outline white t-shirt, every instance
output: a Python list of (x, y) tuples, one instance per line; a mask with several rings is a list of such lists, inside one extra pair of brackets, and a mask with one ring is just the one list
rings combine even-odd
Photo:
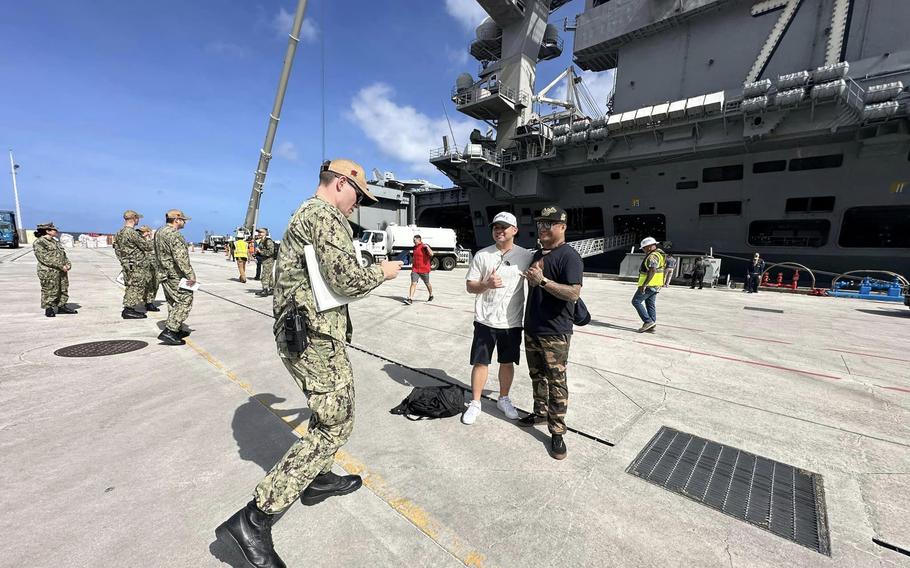
[(519, 275), (527, 270), (533, 257), (533, 252), (515, 244), (505, 255), (499, 251), (494, 244), (478, 251), (473, 258), (465, 280), (472, 281), (485, 281), (495, 271), (502, 280), (502, 288), (488, 289), (475, 296), (475, 321), (492, 328), (501, 329), (522, 327), (525, 298), (524, 279)]

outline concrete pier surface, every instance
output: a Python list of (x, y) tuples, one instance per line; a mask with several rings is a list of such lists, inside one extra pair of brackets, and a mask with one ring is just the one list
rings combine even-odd
[[(718, 566), (910, 566), (910, 311), (904, 305), (844, 299), (673, 287), (659, 293), (657, 332), (642, 335), (630, 301), (634, 284), (590, 278), (582, 291), (594, 320), (573, 335), (569, 365), (568, 458), (560, 462), (549, 457), (546, 426), (522, 430), (496, 410), (497, 383), (493, 364), (483, 413), (472, 427), (455, 418), (415, 422), (388, 413), (417, 385), (469, 384), (473, 297), (464, 292), (465, 269), (431, 274), (436, 298), (429, 304), (421, 283), (415, 304), (406, 307), (407, 272), (351, 306), (355, 332), (350, 355), (356, 375), (357, 405), (354, 435), (337, 457), (335, 469), (364, 475), (364, 489), (311, 507), (294, 504), (274, 528), (275, 547), (290, 567)], [(103, 566), (244, 566), (243, 561), (214, 540), (214, 528), (249, 500), (253, 487), (307, 426), (307, 403), (277, 358), (272, 333), (271, 299), (255, 297), (259, 282), (238, 283), (236, 267), (219, 254), (190, 253), (201, 284), (188, 324), (193, 331), (184, 347), (163, 346), (156, 341), (167, 309), (142, 320), (120, 319), (122, 287), (114, 281), (120, 269), (111, 249), (71, 249), (70, 297), (80, 314), (46, 318), (40, 308), (35, 256), (27, 248), (0, 252), (0, 480), (2, 487), (0, 566), (60, 567)], [(821, 554), (626, 473), (627, 468), (663, 425), (821, 475), (832, 555)], [(147, 348), (107, 357), (63, 358), (55, 350), (84, 342), (121, 339), (147, 341)], [(531, 383), (523, 360), (517, 371), (511, 399), (521, 410), (531, 409)]]

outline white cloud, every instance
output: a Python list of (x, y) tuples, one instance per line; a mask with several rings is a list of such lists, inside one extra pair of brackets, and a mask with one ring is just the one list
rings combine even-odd
[(468, 65), (469, 57), (469, 52), (467, 48), (456, 49), (446, 46), (445, 49), (446, 56), (449, 61), (458, 67), (462, 68)]
[(250, 54), (248, 49), (240, 45), (233, 43), (222, 41), (214, 41), (206, 44), (204, 48), (207, 53), (217, 55), (239, 58), (245, 57)]
[[(287, 11), (283, 7), (274, 17), (272, 24), (276, 33), (282, 36), (289, 34), (292, 29), (295, 14)], [(313, 42), (317, 40), (319, 35), (319, 30), (311, 19), (305, 18), (301, 28), (300, 36), (300, 40), (304, 42)]]
[[(615, 77), (613, 69), (603, 72), (585, 71), (581, 71), (580, 75), (582, 79), (582, 83), (587, 89), (598, 106), (601, 112), (606, 112), (608, 99), (613, 90)], [(566, 84), (564, 79), (550, 94), (551, 97), (556, 99), (565, 100), (566, 94)]]
[[(369, 139), (376, 143), (383, 154), (409, 165), (417, 172), (429, 174), (439, 172), (428, 162), (430, 149), (442, 146), (442, 136), (446, 135), (451, 137), (448, 124), (444, 115), (430, 117), (411, 106), (398, 104), (393, 99), (395, 93), (391, 87), (383, 83), (374, 83), (360, 90), (353, 98), (347, 117), (361, 129)], [(456, 140), (461, 145), (466, 144), (471, 130), (482, 125), (472, 120), (460, 119), (450, 116)]]
[(278, 144), (277, 148), (273, 150), (273, 155), (283, 158), (290, 161), (297, 161), (298, 157), (298, 151), (296, 147), (292, 142), (286, 141)]
[(465, 29), (473, 31), (488, 15), (484, 9), (474, 0), (446, 0), (446, 11), (460, 23)]

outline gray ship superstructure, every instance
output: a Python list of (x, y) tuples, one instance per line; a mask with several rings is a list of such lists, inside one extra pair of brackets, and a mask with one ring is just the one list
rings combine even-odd
[[(478, 78), (463, 73), (451, 94), (458, 111), (492, 125), (496, 135), (476, 135), (461, 147), (448, 140), (431, 154), (431, 162), (469, 195), (471, 221), (481, 236), (494, 212), (507, 208), (517, 214), (524, 244), (536, 241), (533, 214), (546, 203), (557, 201), (570, 212), (570, 240), (598, 236), (650, 236), (672, 243), (674, 250), (721, 253), (746, 258), (755, 251), (772, 260), (801, 262), (819, 270), (888, 269), (910, 275), (910, 130), (908, 118), (910, 71), (910, 2), (899, 0), (586, 0), (584, 11), (564, 27), (575, 32), (574, 63), (584, 70), (615, 73), (615, 91), (610, 99), (590, 104), (572, 67), (563, 73), (565, 98), (553, 99), (554, 82), (536, 92), (536, 63), (559, 55), (563, 47), (556, 27), (546, 22), (566, 2), (542, 0), (477, 0), (490, 16), (479, 28), (470, 53), (483, 63)], [(417, 214), (433, 217), (433, 203), (427, 201)], [(601, 263), (618, 263), (618, 258), (605, 255)]]

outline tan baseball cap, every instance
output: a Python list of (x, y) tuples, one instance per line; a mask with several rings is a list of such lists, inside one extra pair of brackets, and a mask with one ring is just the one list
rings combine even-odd
[(152, 228), (150, 226), (146, 225), (142, 225), (137, 229), (141, 232), (152, 232)]
[(182, 219), (187, 221), (191, 219), (191, 218), (187, 216), (180, 210), (176, 209), (173, 209), (166, 212), (166, 218), (171, 219)]
[(133, 218), (141, 218), (144, 216), (133, 210), (126, 210), (123, 214), (123, 218), (126, 220)]
[(372, 205), (378, 202), (378, 199), (369, 191), (363, 167), (359, 164), (353, 161), (345, 159), (338, 159), (324, 161), (320, 171), (328, 171), (343, 176), (352, 182), (364, 195), (368, 201), (363, 205)]

